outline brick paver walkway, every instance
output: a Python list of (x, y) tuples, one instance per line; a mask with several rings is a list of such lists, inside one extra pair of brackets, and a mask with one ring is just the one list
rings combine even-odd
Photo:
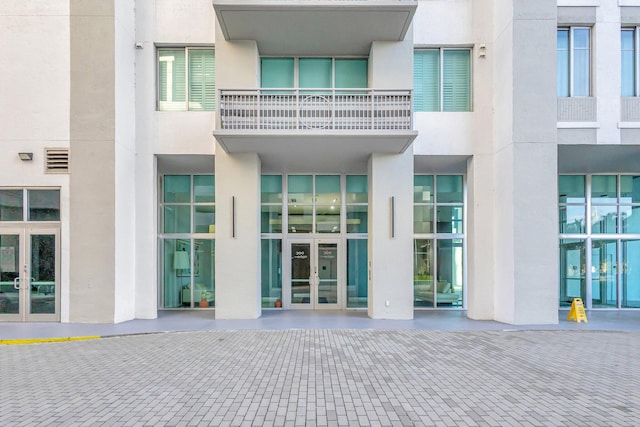
[(259, 331), (205, 331), (116, 337), (90, 341), (0, 346), (0, 424), (4, 426), (35, 425), (279, 425), (477, 425), (557, 426), (591, 425), (628, 426), (640, 424), (640, 332), (551, 331), (491, 331), (451, 332), (416, 330), (263, 330)]

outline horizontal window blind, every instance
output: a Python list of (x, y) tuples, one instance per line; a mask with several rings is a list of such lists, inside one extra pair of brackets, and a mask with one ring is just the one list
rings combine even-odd
[(470, 89), (471, 85), (470, 76), (470, 50), (443, 50), (443, 111), (470, 111), (471, 103)]
[(440, 82), (440, 50), (421, 50), (415, 52), (414, 59), (414, 110), (417, 112), (440, 111), (440, 94), (439, 90)]
[(215, 108), (215, 60), (214, 51), (209, 49), (191, 49), (188, 51), (189, 61), (189, 110), (213, 111)]
[(173, 50), (159, 50), (159, 106), (161, 110), (168, 111), (180, 111), (186, 109), (186, 74), (185, 53), (185, 49), (177, 49)]

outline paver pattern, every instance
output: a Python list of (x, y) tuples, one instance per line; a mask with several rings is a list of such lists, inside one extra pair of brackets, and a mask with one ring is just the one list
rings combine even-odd
[(213, 425), (218, 426), (357, 425), (386, 426), (458, 425), (479, 426), (631, 426), (640, 424), (640, 332), (552, 331), (475, 331), (453, 332), (418, 330), (259, 330), (251, 331), (199, 331), (115, 337), (89, 341), (0, 346), (0, 426), (52, 425), (168, 426)]

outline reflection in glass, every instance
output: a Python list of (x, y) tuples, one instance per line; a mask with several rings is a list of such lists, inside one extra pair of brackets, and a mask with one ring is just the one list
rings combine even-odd
[(187, 175), (166, 175), (164, 179), (164, 203), (189, 203), (191, 200), (190, 196), (191, 192), (191, 177)]
[(591, 210), (592, 214), (591, 220), (592, 224), (592, 234), (600, 234), (617, 233), (617, 206), (592, 206)]
[(433, 233), (433, 215), (434, 207), (426, 205), (414, 205), (414, 233)]
[(311, 175), (288, 175), (288, 201), (291, 203), (313, 203), (313, 184)]
[(34, 314), (55, 313), (56, 275), (55, 250), (55, 235), (31, 235), (31, 256), (30, 313)]
[(437, 240), (437, 264), (436, 271), (437, 275), (436, 288), (436, 302), (438, 307), (445, 306), (462, 306), (463, 286), (463, 243), (462, 239), (454, 239), (450, 240)]
[(622, 88), (621, 92), (621, 96), (626, 97), (630, 97), (635, 96), (635, 46), (635, 33), (634, 29), (622, 29), (621, 34), (621, 83)]
[(365, 175), (348, 175), (346, 178), (346, 203), (368, 203), (368, 177)]
[(282, 175), (262, 175), (261, 178), (261, 203), (282, 203)]
[(573, 74), (573, 91), (572, 96), (590, 96), (590, 30), (587, 28), (577, 28), (573, 30), (573, 66), (572, 70)]
[(433, 186), (433, 176), (429, 175), (414, 175), (414, 203), (432, 203), (434, 195)]
[(310, 304), (310, 277), (311, 273), (310, 266), (310, 243), (291, 243), (291, 304)]
[(436, 189), (437, 193), (436, 198), (437, 203), (463, 203), (463, 180), (461, 175), (438, 175), (436, 181)]
[(368, 233), (368, 205), (347, 205), (347, 233)]
[(437, 233), (454, 233), (459, 234), (463, 233), (463, 208), (455, 206), (437, 206)]
[(592, 186), (591, 195), (593, 204), (615, 204), (617, 201), (617, 176), (613, 175), (594, 175), (592, 178)]
[(194, 205), (194, 229), (195, 233), (211, 233), (215, 232), (215, 206), (211, 205)]
[(261, 233), (282, 233), (282, 205), (261, 205)]
[[(193, 307), (207, 307), (211, 308), (215, 306), (215, 240), (209, 239), (195, 239), (194, 242), (193, 274), (191, 282), (193, 285), (193, 300)], [(181, 304), (185, 305), (184, 297)]]
[(586, 203), (585, 194), (585, 175), (560, 175), (558, 179), (558, 185), (559, 203)]
[(592, 275), (591, 279), (592, 283), (592, 307), (617, 307), (617, 241), (613, 240), (594, 240), (592, 243)]
[(578, 234), (585, 233), (585, 211), (586, 209), (585, 205), (574, 206), (572, 205), (567, 205), (559, 207), (560, 233), (567, 234)]
[(190, 233), (191, 230), (190, 223), (191, 206), (187, 205), (171, 205), (164, 207), (164, 233)]
[(288, 210), (288, 231), (291, 233), (312, 233), (313, 210), (312, 206), (305, 206), (289, 205)]
[(569, 72), (570, 68), (569, 53), (569, 29), (557, 29), (557, 97), (567, 97), (570, 95), (569, 88)]
[(191, 301), (191, 292), (190, 288), (191, 278), (190, 270), (191, 262), (191, 242), (187, 239), (164, 239), (164, 271), (163, 308), (176, 308), (184, 305), (189, 306)]
[(623, 175), (620, 179), (621, 181), (621, 203), (640, 203), (640, 176)]
[(194, 175), (194, 201), (197, 203), (211, 203), (215, 202), (215, 177), (212, 175)]
[(626, 241), (622, 240), (621, 264), (622, 274), (622, 307), (636, 308), (640, 308), (640, 240), (630, 240)]
[(19, 314), (19, 290), (14, 288), (14, 280), (20, 276), (20, 248), (18, 235), (0, 234), (0, 314)]
[(434, 269), (433, 260), (433, 240), (419, 239), (414, 239), (414, 258), (413, 262), (414, 278), (414, 307), (433, 307), (434, 301), (434, 277), (433, 273)]
[(366, 308), (368, 305), (368, 244), (366, 239), (347, 239), (347, 307), (352, 308), (362, 307)]
[(318, 304), (337, 304), (337, 293), (338, 283), (337, 279), (338, 263), (338, 251), (336, 243), (323, 243), (318, 245), (318, 287), (317, 300)]
[(340, 233), (340, 205), (334, 205), (330, 206), (316, 206), (316, 233)]
[(582, 298), (586, 305), (586, 248), (585, 241), (580, 239), (564, 239), (560, 241), (560, 306), (570, 306), (572, 302), (573, 298)]
[(28, 208), (29, 206), (28, 217), (29, 221), (60, 221), (60, 190), (28, 190)]
[(622, 227), (622, 233), (626, 233), (628, 234), (632, 233), (636, 234), (640, 234), (640, 206), (620, 206)]
[(0, 221), (23, 221), (23, 190), (0, 190)]
[(341, 191), (340, 182), (340, 176), (336, 175), (318, 175), (316, 178), (316, 202), (324, 204), (340, 204)]
[[(282, 240), (278, 239), (261, 239), (261, 279), (262, 301), (262, 308), (282, 306), (282, 276), (281, 272), (282, 264)], [(276, 301), (280, 301), (279, 305)]]

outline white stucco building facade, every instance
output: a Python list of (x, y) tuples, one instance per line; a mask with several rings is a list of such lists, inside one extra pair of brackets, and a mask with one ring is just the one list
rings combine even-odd
[(416, 310), (465, 310), (469, 317), (515, 324), (555, 324), (574, 297), (582, 298), (588, 309), (640, 309), (640, 0), (367, 0), (363, 1), (97, 0), (5, 1), (0, 4), (0, 118), (0, 141), (6, 149), (0, 160), (0, 321), (116, 322), (156, 318), (159, 310), (208, 310), (216, 319), (258, 319), (265, 310), (365, 310), (372, 319), (412, 319)]

